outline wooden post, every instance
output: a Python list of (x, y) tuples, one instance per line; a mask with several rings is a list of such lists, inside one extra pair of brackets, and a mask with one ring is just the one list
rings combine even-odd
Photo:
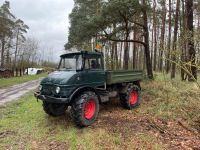
[(16, 68), (16, 77), (18, 77), (18, 68)]
[(19, 69), (20, 77), (22, 76), (22, 69), (21, 68)]
[(14, 72), (15, 72), (14, 68), (12, 66), (12, 77), (16, 76), (15, 75)]

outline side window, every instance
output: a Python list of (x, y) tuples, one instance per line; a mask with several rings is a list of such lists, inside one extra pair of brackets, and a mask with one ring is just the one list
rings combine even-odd
[(101, 63), (101, 59), (99, 58), (92, 58), (94, 59), (90, 59), (91, 70), (92, 69), (102, 69)]
[(101, 58), (99, 57), (92, 57), (90, 58), (86, 58), (85, 61), (85, 69), (95, 70), (102, 69)]

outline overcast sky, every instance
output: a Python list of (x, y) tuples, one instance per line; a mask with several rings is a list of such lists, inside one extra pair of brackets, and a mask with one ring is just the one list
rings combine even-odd
[[(59, 55), (63, 53), (64, 47), (64, 45), (67, 41), (69, 22), (68, 16), (72, 9), (74, 4), (72, 0), (41, 0), (37, 1), (31, 0), (9, 0), (11, 5), (11, 12), (18, 18), (23, 20), (30, 28), (29, 33), (28, 31), (28, 36), (34, 37), (35, 39), (39, 41), (40, 45), (40, 48), (45, 50), (48, 49), (53, 49), (54, 53), (54, 57), (55, 59), (59, 58)], [(5, 0), (0, 0), (0, 5), (2, 5), (4, 1)]]

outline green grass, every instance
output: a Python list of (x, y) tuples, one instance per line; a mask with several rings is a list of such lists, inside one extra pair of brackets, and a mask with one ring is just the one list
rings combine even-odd
[(28, 75), (20, 77), (16, 77), (4, 79), (0, 79), (0, 88), (3, 88), (18, 84), (19, 84), (33, 80), (35, 80), (48, 75), (46, 74), (48, 73), (41, 73), (43, 74), (36, 75), (32, 75), (26, 76)]
[(138, 147), (138, 143), (146, 143), (141, 145), (141, 149), (148, 149), (149, 147), (153, 149), (162, 149), (162, 145), (160, 143), (156, 138), (149, 135), (145, 133), (141, 133), (137, 135), (133, 135), (133, 138), (129, 138), (127, 137), (125, 141), (121, 134), (112, 134), (107, 130), (103, 128), (96, 128), (93, 126), (86, 128), (80, 129), (76, 127), (70, 118), (68, 113), (64, 116), (56, 118), (47, 116), (42, 109), (41, 102), (37, 102), (32, 93), (29, 94), (20, 99), (19, 101), (8, 104), (5, 108), (0, 108), (0, 149), (49, 149), (55, 147), (62, 149), (89, 149), (93, 150), (100, 149), (125, 149), (123, 148), (131, 149), (135, 149)]

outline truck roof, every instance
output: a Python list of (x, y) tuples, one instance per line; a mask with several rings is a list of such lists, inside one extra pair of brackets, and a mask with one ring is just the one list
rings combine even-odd
[(101, 52), (95, 51), (97, 50), (90, 52), (92, 51), (87, 51), (83, 50), (81, 51), (76, 52), (72, 52), (65, 54), (64, 54), (59, 57), (64, 57), (70, 55), (76, 55), (83, 54), (96, 55), (100, 55), (104, 54)]

